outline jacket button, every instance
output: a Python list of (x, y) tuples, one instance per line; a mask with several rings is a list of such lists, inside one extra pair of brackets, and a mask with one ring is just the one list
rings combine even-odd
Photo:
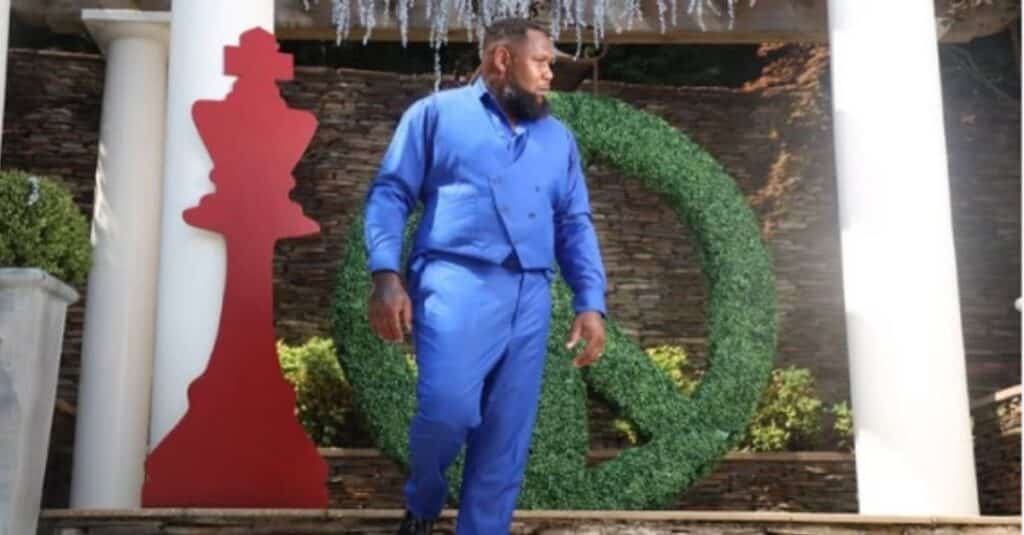
[(542, 190), (541, 189), (539, 186), (535, 186), (535, 192), (539, 192), (538, 193)]
[(529, 213), (528, 217), (531, 219), (535, 218), (535, 214), (536, 213), (532, 212), (530, 213)]

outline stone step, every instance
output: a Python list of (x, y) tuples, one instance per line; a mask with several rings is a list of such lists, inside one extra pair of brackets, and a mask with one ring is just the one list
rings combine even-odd
[[(943, 534), (1000, 535), (1021, 533), (1021, 516), (920, 517), (843, 514), (705, 511), (674, 512), (659, 511), (518, 511), (510, 534), (517, 535), (661, 535), (685, 533), (697, 535), (804, 534), (828, 533), (836, 535)], [(42, 511), (37, 535), (223, 535), (254, 534), (266, 535), (361, 534), (393, 534), (403, 513), (399, 509), (325, 510), (234, 509), (52, 510)], [(445, 510), (434, 533), (453, 534), (455, 510)]]

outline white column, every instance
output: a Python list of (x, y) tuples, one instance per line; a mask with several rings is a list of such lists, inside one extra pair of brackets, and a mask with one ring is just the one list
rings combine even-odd
[(2, 126), (5, 107), (6, 81), (9, 34), (10, 4), (10, 0), (0, 0), (0, 154), (2, 154)]
[(979, 514), (955, 258), (935, 25), (932, 0), (829, 0), (835, 144), (846, 312), (860, 512), (864, 514), (921, 515), (974, 515)]
[(147, 448), (156, 301), (156, 280), (163, 167), (169, 13), (84, 9), (83, 22), (107, 56), (92, 229), (93, 263), (88, 282), (70, 505), (83, 508), (139, 508)]
[(191, 114), (192, 104), (199, 99), (222, 99), (229, 91), (235, 78), (223, 75), (224, 45), (237, 45), (242, 32), (257, 26), (274, 32), (274, 0), (174, 0), (172, 10), (167, 116), (166, 159), (164, 179), (154, 377), (150, 434), (150, 449), (154, 448), (187, 411), (187, 387), (205, 369), (217, 332), (224, 287), (226, 260), (222, 235), (188, 226), (182, 218), (182, 211), (198, 204), (200, 197), (214, 190), (209, 178), (212, 162), (200, 139)]

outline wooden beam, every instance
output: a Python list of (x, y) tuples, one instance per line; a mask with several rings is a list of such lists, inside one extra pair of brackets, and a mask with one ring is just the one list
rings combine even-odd
[[(644, 20), (634, 22), (632, 28), (618, 32), (612, 23), (606, 23), (604, 41), (613, 44), (685, 44), (692, 43), (729, 44), (775, 42), (809, 42), (826, 43), (828, 39), (827, 9), (825, 0), (760, 0), (752, 8), (741, 2), (731, 29), (727, 18), (706, 13), (702, 21), (686, 13), (687, 0), (677, 0), (677, 24), (672, 27), (670, 14), (666, 14), (666, 31), (662, 33), (658, 17), (657, 0), (639, 0)], [(310, 40), (333, 40), (336, 34), (330, 24), (330, 1), (324, 0), (307, 12), (297, 0), (278, 0), (276, 32), (281, 39)], [(1019, 7), (1012, 9), (996, 6), (982, 6), (971, 12), (971, 16), (947, 29), (940, 28), (942, 42), (967, 42), (977, 37), (999, 33), (1020, 16)], [(371, 41), (398, 41), (401, 37), (394, 16), (387, 18), (388, 22), (383, 24), (384, 12), (375, 15), (378, 24), (373, 29)], [(429, 22), (425, 19), (423, 11), (417, 8), (410, 15), (408, 38), (411, 42), (429, 42)], [(467, 32), (453, 21), (447, 38), (451, 42), (467, 42)], [(358, 21), (358, 15), (354, 10), (350, 18), (354, 23), (349, 39), (361, 41), (366, 29), (355, 25)], [(559, 42), (575, 43), (575, 31), (562, 30)], [(936, 0), (936, 13), (945, 13), (950, 0)], [(593, 40), (592, 29), (583, 31), (584, 42)], [(613, 20), (617, 15), (609, 5), (608, 18)], [(546, 14), (542, 13), (541, 20), (547, 20)]]
[[(677, 25), (661, 33), (656, 0), (639, 0), (644, 20), (634, 22), (633, 27), (617, 32), (613, 24), (607, 22), (605, 41), (614, 44), (676, 44), (699, 43), (729, 44), (775, 42), (828, 42), (826, 0), (759, 0), (753, 8), (742, 2), (738, 5), (734, 24), (730, 30), (727, 18), (706, 13), (702, 21), (686, 13), (687, 0), (677, 0)], [(169, 10), (171, 0), (12, 0), (12, 10), (19, 19), (29, 24), (44, 25), (59, 33), (78, 33), (84, 30), (79, 16), (83, 8), (110, 8), (156, 10)], [(306, 11), (302, 0), (276, 0), (276, 33), (281, 40), (335, 40), (335, 31), (331, 22), (332, 0), (310, 1), (311, 9)], [(1020, 6), (1007, 7), (1008, 0), (997, 0), (993, 6), (982, 6), (969, 12), (969, 16), (951, 27), (939, 26), (941, 42), (966, 42), (978, 37), (999, 33), (1020, 17)], [(374, 28), (371, 39), (375, 41), (400, 41), (400, 34), (394, 14), (386, 17), (378, 0), (376, 18), (380, 23)], [(429, 41), (429, 23), (425, 17), (421, 2), (410, 14), (408, 38), (413, 42)], [(467, 42), (466, 31), (453, 22), (448, 38), (452, 42)], [(944, 14), (952, 0), (936, 0), (936, 13)], [(575, 31), (563, 31), (559, 41), (575, 43)], [(350, 39), (361, 40), (365, 30), (357, 26), (352, 28)], [(357, 2), (352, 2), (351, 20), (358, 23)], [(592, 30), (583, 33), (585, 41), (593, 41)], [(613, 7), (609, 5), (609, 20), (617, 17)], [(670, 12), (665, 19), (670, 22)]]
[[(656, 31), (631, 31), (620, 34), (610, 33), (605, 35), (601, 42), (612, 44), (755, 44), (767, 42), (816, 42), (825, 43), (828, 39), (827, 33), (745, 32), (733, 32), (727, 33), (717, 32), (683, 31), (661, 33)], [(280, 40), (335, 40), (335, 32), (333, 28), (279, 28), (275, 33)], [(391, 26), (384, 27), (378, 26), (372, 30), (371, 42), (397, 42), (401, 39), (399, 29)], [(410, 28), (408, 32), (408, 41), (414, 43), (429, 42), (429, 30), (425, 28)], [(465, 30), (453, 30), (448, 33), (448, 42), (459, 43), (468, 42)], [(566, 31), (559, 36), (558, 43), (566, 45), (574, 45), (576, 41), (574, 32)], [(366, 29), (357, 26), (352, 29), (348, 39), (354, 42), (361, 42)], [(593, 33), (587, 30), (583, 35), (583, 44), (593, 43)]]

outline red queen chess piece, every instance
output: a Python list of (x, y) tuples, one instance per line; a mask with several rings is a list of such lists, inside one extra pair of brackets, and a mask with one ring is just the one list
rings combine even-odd
[(242, 34), (239, 47), (225, 46), (225, 73), (239, 77), (224, 101), (196, 101), (192, 116), (215, 165), (211, 175), (217, 191), (202, 198), (199, 205), (183, 212), (186, 223), (224, 235), (227, 257), (226, 283), (217, 339), (206, 370), (188, 387), (189, 410), (148, 457), (142, 499), (144, 507), (262, 507), (327, 508), (328, 500), (326, 488), (327, 466), (295, 417), (295, 392), (283, 377), (278, 363), (273, 316), (272, 263), (276, 240), (314, 234), (320, 229), (287, 195), (295, 184), (291, 172), (317, 129), (313, 114), (288, 108), (275, 81), (293, 79), (292, 56), (278, 52), (278, 44), (271, 34), (257, 27)]

